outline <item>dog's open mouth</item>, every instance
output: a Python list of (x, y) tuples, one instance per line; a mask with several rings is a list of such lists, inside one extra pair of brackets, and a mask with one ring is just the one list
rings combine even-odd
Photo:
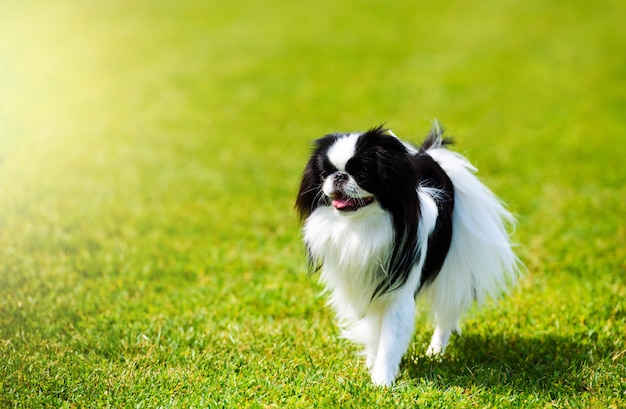
[(366, 206), (374, 202), (374, 197), (372, 196), (361, 198), (353, 198), (342, 194), (338, 194), (332, 197), (332, 206), (337, 210), (346, 212), (355, 211)]

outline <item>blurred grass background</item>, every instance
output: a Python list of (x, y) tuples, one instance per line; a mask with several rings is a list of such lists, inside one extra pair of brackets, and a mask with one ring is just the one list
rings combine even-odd
[[(417, 1), (375, 2), (131, 1), (28, 1), (2, 3), (0, 20), (0, 407), (169, 407), (246, 406), (620, 407), (626, 400), (625, 341), (626, 199), (626, 57), (625, 5), (619, 1), (494, 1), (430, 3)], [(396, 388), (387, 391), (371, 388), (366, 372), (348, 344), (337, 338), (337, 329), (313, 278), (306, 275), (306, 262), (292, 205), (311, 140), (329, 132), (365, 129), (383, 122), (404, 138), (418, 143), (437, 117), (480, 170), (480, 175), (520, 217), (514, 240), (529, 271), (518, 290), (496, 308), (473, 313), (466, 323), (464, 338), (455, 338), (443, 363), (422, 356), (431, 330), (422, 318)]]

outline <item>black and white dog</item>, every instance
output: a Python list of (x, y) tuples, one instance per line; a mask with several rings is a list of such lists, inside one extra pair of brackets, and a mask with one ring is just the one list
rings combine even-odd
[(459, 321), (474, 300), (481, 302), (488, 296), (498, 296), (516, 276), (519, 270), (507, 229), (515, 220), (501, 202), (474, 174), (476, 170), (464, 157), (446, 148), (450, 141), (443, 138), (441, 128), (436, 124), (419, 148), (399, 140), (391, 131), (378, 127), (365, 132), (329, 134), (316, 141), (313, 153), (304, 171), (295, 207), (304, 223), (303, 236), (312, 265), (321, 269), (320, 279), (330, 294), (330, 302), (347, 338), (362, 345), (373, 383), (390, 386), (398, 375), (400, 362), (408, 347), (414, 330), (415, 297), (425, 297), (431, 305), (435, 328), (427, 355), (443, 354), (452, 332), (460, 332)]

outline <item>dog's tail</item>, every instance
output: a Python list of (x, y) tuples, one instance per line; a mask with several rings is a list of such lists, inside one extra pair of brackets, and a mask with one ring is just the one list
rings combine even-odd
[(475, 299), (480, 304), (488, 297), (496, 298), (504, 292), (516, 281), (521, 265), (513, 250), (508, 231), (515, 226), (515, 219), (502, 202), (475, 176), (476, 169), (464, 156), (444, 148), (446, 143), (439, 125), (435, 124), (424, 145), (428, 145), (427, 152), (444, 170), (454, 185), (455, 198), (453, 214), (453, 229), (451, 245), (446, 259), (439, 274), (430, 287), (425, 291), (433, 304), (436, 322), (453, 328), (465, 310), (469, 308)]
[(444, 129), (439, 122), (435, 119), (432, 127), (430, 131), (422, 144), (420, 148), (421, 151), (426, 151), (430, 149), (436, 149), (450, 145), (454, 142), (452, 138), (444, 137)]

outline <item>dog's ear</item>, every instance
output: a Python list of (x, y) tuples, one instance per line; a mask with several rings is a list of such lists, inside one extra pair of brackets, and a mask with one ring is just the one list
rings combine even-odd
[(316, 174), (315, 169), (315, 158), (311, 157), (304, 170), (301, 178), (300, 187), (295, 204), (295, 208), (301, 221), (305, 220), (315, 208), (315, 199), (320, 194), (321, 184), (319, 180), (319, 175)]
[(300, 187), (295, 204), (295, 208), (301, 221), (305, 220), (312, 212), (315, 208), (325, 205), (330, 205), (327, 198), (320, 189), (322, 189), (324, 172), (329, 173), (324, 167), (331, 167), (326, 154), (332, 145), (340, 136), (340, 134), (329, 134), (314, 141), (312, 154), (304, 170), (301, 178)]

